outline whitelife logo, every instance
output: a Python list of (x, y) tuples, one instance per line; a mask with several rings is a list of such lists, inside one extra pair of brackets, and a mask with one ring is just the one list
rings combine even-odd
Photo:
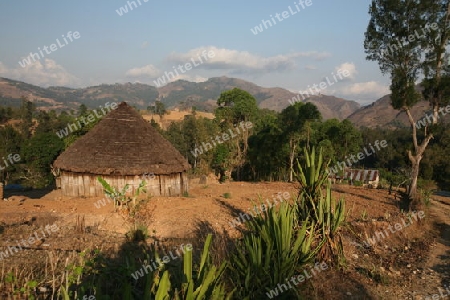
[[(223, 142), (235, 137), (239, 134), (241, 134), (241, 132), (238, 126), (234, 125), (236, 133), (235, 135), (232, 129), (228, 129), (229, 135), (227, 133), (223, 133), (220, 135), (216, 135), (215, 140), (212, 136), (211, 139), (212, 145), (208, 142), (202, 142), (202, 146), (199, 147), (194, 149), (193, 151), (191, 150), (192, 155), (195, 157), (204, 153), (213, 148), (213, 144), (215, 148), (218, 145), (214, 142), (217, 141), (217, 143), (222, 144)], [(244, 131), (253, 127), (252, 123), (248, 121), (247, 122), (241, 121), (240, 126), (242, 129)], [(222, 137), (223, 141), (221, 139)]]
[[(208, 61), (208, 58), (214, 58), (216, 53), (212, 50), (209, 51), (203, 50), (202, 54), (197, 55), (198, 60), (198, 64), (194, 58), (191, 58), (192, 64), (188, 62), (183, 65), (179, 64), (178, 67), (173, 66), (174, 71), (176, 75), (172, 72), (171, 71), (167, 72), (167, 70), (164, 75), (160, 77), (153, 81), (157, 88), (175, 79), (181, 75), (178, 73), (178, 69), (182, 75), (183, 74), (190, 70), (194, 67), (200, 66), (202, 64)], [(204, 62), (201, 56), (202, 56), (205, 60)]]
[[(335, 81), (331, 81), (327, 75), (325, 78), (326, 81), (323, 81), (318, 84), (313, 84), (312, 86), (308, 85), (308, 89), (303, 91), (299, 91), (299, 93), (291, 99), (287, 101), (292, 105), (296, 103), (306, 99), (308, 97), (319, 94), (322, 90), (324, 90), (333, 85), (341, 80), (343, 80), (351, 75), (349, 70), (345, 69), (338, 69), (335, 75), (332, 71), (332, 76), (334, 80)], [(300, 98), (301, 96), (302, 100)]]
[[(284, 11), (280, 14), (281, 13), (276, 13), (275, 16), (279, 23), (286, 19), (300, 12), (308, 7), (312, 5), (312, 0), (307, 0), (305, 1), (301, 0), (297, 1), (299, 2), (294, 2), (294, 3), (296, 10), (293, 10), (291, 6), (288, 6), (288, 11)], [(253, 28), (250, 29), (253, 34), (256, 35), (263, 32), (264, 30), (269, 28), (277, 24), (277, 23), (273, 15), (270, 15), (270, 20), (261, 20), (261, 23)]]
[(20, 67), (24, 68), (32, 63), (32, 61), (35, 62), (40, 59), (45, 57), (43, 50), (44, 50), (47, 55), (58, 50), (59, 49), (64, 47), (70, 43), (66, 40), (69, 39), (71, 43), (72, 42), (80, 38), (80, 34), (77, 30), (72, 33), (72, 31), (69, 31), (65, 37), (64, 33), (62, 36), (65, 43), (64, 44), (60, 42), (59, 38), (56, 39), (56, 44), (54, 43), (49, 46), (45, 45), (42, 50), (39, 46), (38, 48), (38, 52), (40, 53), (35, 53), (31, 52), (28, 56), (21, 61), (19, 61)]
[[(161, 260), (158, 256), (155, 260), (152, 260), (151, 264), (143, 265), (142, 268), (136, 271), (132, 274), (130, 275), (136, 280), (140, 279), (139, 278), (144, 276), (144, 271), (147, 275), (149, 271), (152, 272), (158, 268), (163, 264), (166, 264), (173, 260), (180, 258), (182, 254), (183, 254), (187, 251), (191, 251), (193, 249), (192, 244), (185, 244), (187, 245), (181, 244), (180, 247), (175, 250), (176, 255), (173, 254), (172, 251), (169, 251), (170, 256), (166, 254)], [(180, 249), (181, 251), (183, 253), (180, 253)]]
[(387, 238), (389, 235), (389, 231), (393, 234), (404, 229), (404, 228), (408, 227), (413, 224), (413, 219), (417, 222), (422, 219), (425, 218), (425, 214), (422, 210), (417, 213), (413, 212), (408, 218), (410, 223), (406, 223), (404, 218), (401, 220), (403, 224), (399, 223), (395, 223), (394, 226), (390, 225), (385, 229), (382, 231), (376, 231), (374, 236), (370, 237), (368, 237), (366, 241), (363, 242), (363, 244), (352, 242), (354, 245), (368, 248), (376, 244), (378, 239), (378, 243), (379, 242), (383, 239)]
[[(9, 154), (6, 160), (3, 156), (2, 158), (4, 163), (4, 167), (3, 168), (0, 163), (0, 171), (1, 170), (3, 170), (8, 167), (13, 165), (15, 162), (19, 162), (20, 160), (21, 159), (19, 154)], [(9, 160), (9, 164), (8, 162)]]
[(303, 270), (303, 274), (295, 275), (290, 278), (285, 279), (286, 283), (279, 283), (278, 282), (277, 287), (265, 293), (270, 300), (271, 299), (288, 290), (294, 288), (291, 284), (291, 283), (295, 285), (296, 286), (308, 279), (309, 279), (321, 272), (328, 269), (328, 265), (324, 262), (320, 263), (316, 262), (314, 266), (310, 268), (310, 273), (308, 273), (306, 269)]
[(270, 201), (268, 197), (266, 200), (267, 205), (263, 203), (259, 203), (259, 207), (255, 205), (253, 209), (249, 209), (250, 215), (246, 213), (241, 213), (240, 212), (239, 217), (237, 217), (231, 221), (229, 223), (231, 227), (235, 228), (240, 225), (249, 220), (253, 217), (253, 218), (270, 208), (284, 202), (284, 200), (288, 200), (290, 197), (290, 192), (286, 192), (282, 193), (280, 191), (277, 195), (277, 197), (273, 196), (272, 198), (273, 202)]
[[(372, 151), (373, 152), (368, 151), (367, 147), (363, 148), (364, 152), (359, 152), (356, 156), (352, 154), (351, 154), (349, 159), (348, 156), (345, 156), (346, 161), (337, 162), (334, 166), (335, 167), (329, 167), (328, 171), (330, 175), (331, 174), (337, 174), (340, 168), (340, 170), (344, 170), (348, 168), (359, 161), (364, 159), (369, 156), (370, 156), (376, 152), (374, 148), (371, 143), (369, 143), (369, 147)], [(381, 150), (380, 147), (384, 148), (388, 146), (386, 139), (381, 141), (377, 140), (374, 143), (374, 145), (378, 151)]]
[[(434, 116), (433, 114), (426, 114), (425, 117), (419, 120), (415, 123), (415, 126), (418, 130), (422, 128), (423, 127), (425, 127), (433, 122)], [(450, 105), (445, 106), (447, 107), (441, 107), (439, 108), (439, 112), (444, 118), (448, 112), (449, 114), (450, 112)], [(436, 122), (438, 119), (439, 121), (440, 116), (438, 113), (437, 118)], [(445, 109), (445, 113), (444, 111)]]
[[(127, 1), (127, 5), (123, 5), (125, 6), (118, 8), (120, 9), (116, 9), (116, 11), (119, 16), (123, 16), (125, 14), (129, 12), (128, 9), (129, 6), (131, 12), (135, 7), (136, 9), (138, 6), (136, 3), (136, 1)], [(141, 0), (138, 0), (137, 1), (139, 4), (139, 6), (142, 6)], [(142, 0), (145, 4), (146, 3), (150, 0)], [(133, 7), (132, 5), (134, 5), (134, 8)]]
[[(17, 244), (17, 248), (16, 246), (8, 246), (8, 250), (4, 251), (5, 252), (0, 251), (0, 260), (9, 257), (9, 256), (22, 250), (22, 246), (25, 248), (30, 247), (30, 245), (34, 244), (37, 242), (46, 238), (51, 235), (52, 231), (53, 233), (59, 230), (58, 226), (55, 224), (51, 225), (46, 225), (45, 228), (46, 233), (47, 232), (48, 236), (45, 234), (44, 229), (41, 229), (40, 233), (42, 234), (40, 237), (37, 231), (26, 240), (22, 239), (20, 242), (16, 240)], [(14, 250), (15, 252), (12, 251)]]
[[(101, 118), (112, 110), (116, 109), (119, 105), (115, 102), (111, 103), (110, 105), (108, 101), (106, 104), (105, 102), (105, 109), (108, 111), (105, 111), (100, 104), (100, 110), (102, 111), (103, 115), (98, 114), (96, 110), (94, 108), (93, 113), (92, 113), (87, 116), (83, 116), (76, 118), (76, 122), (74, 123), (69, 124), (65, 128), (60, 130), (56, 132), (57, 136), (61, 139), (69, 135), (69, 129), (71, 133), (78, 130), (82, 128), (80, 121), (85, 125), (86, 125), (93, 122), (97, 119)], [(77, 120), (80, 119), (82, 120)]]

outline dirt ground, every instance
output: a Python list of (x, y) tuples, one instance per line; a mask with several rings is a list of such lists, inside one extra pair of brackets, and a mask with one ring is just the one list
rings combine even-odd
[[(46, 192), (24, 192), (14, 195), (6, 194), (7, 198), (0, 202), (0, 251), (17, 244), (19, 240), (28, 238), (39, 228), (54, 224), (58, 229), (40, 234), (41, 238), (24, 248), (31, 250), (59, 249), (66, 250), (82, 250), (86, 249), (117, 250), (131, 229), (146, 227), (153, 240), (199, 239), (209, 232), (234, 238), (239, 237), (239, 231), (233, 226), (233, 220), (251, 213), (252, 206), (260, 201), (275, 203), (286, 192), (296, 196), (298, 185), (289, 183), (264, 183), (230, 182), (219, 184), (210, 177), (207, 184), (200, 184), (198, 179), (192, 179), (189, 195), (185, 197), (152, 197), (141, 203), (132, 220), (125, 211), (115, 212), (112, 202), (105, 201), (105, 206), (98, 202), (101, 198), (63, 198), (59, 190)], [(432, 195), (431, 206), (424, 208), (423, 214), (408, 215), (398, 199), (386, 190), (340, 185), (333, 185), (333, 195), (337, 198), (345, 198), (348, 215), (343, 231), (346, 266), (339, 270), (330, 270), (322, 272), (304, 285), (307, 299), (423, 299), (439, 293), (450, 298), (450, 197)], [(378, 232), (378, 239), (372, 247), (368, 247), (364, 242)], [(406, 225), (392, 233), (386, 228), (397, 223)], [(3, 263), (21, 259), (21, 252), (3, 261)]]

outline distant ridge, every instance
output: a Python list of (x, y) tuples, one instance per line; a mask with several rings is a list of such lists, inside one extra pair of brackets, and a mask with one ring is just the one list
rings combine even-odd
[[(264, 108), (279, 111), (290, 105), (289, 100), (298, 95), (285, 89), (277, 87), (271, 88), (261, 87), (253, 83), (240, 79), (222, 76), (211, 78), (204, 82), (199, 83), (182, 80), (177, 80), (159, 88), (150, 85), (138, 83), (106, 84), (75, 89), (64, 87), (54, 87), (44, 88), (21, 82), (0, 77), (0, 105), (11, 105), (16, 106), (20, 105), (21, 97), (24, 96), (34, 102), (39, 109), (46, 110), (60, 110), (77, 109), (82, 103), (93, 109), (108, 102), (115, 102), (119, 103), (125, 101), (136, 108), (144, 109), (156, 100), (160, 100), (169, 108), (189, 109), (194, 106), (201, 111), (213, 112), (216, 106), (216, 101), (222, 92), (236, 87), (247, 91), (255, 97), (260, 108)], [(316, 105), (325, 119), (336, 118), (342, 120), (361, 107), (357, 102), (326, 95), (315, 95), (305, 99)]]
[[(377, 126), (392, 129), (402, 127), (410, 127), (410, 124), (406, 115), (406, 113), (392, 108), (390, 95), (386, 95), (369, 105), (362, 107), (351, 114), (348, 118), (352, 123), (360, 127), (376, 128)], [(416, 122), (427, 114), (431, 112), (431, 107), (427, 101), (420, 101), (410, 110)], [(449, 119), (448, 115), (445, 119)]]

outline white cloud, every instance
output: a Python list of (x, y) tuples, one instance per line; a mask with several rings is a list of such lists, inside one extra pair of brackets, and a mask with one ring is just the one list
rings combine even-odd
[(198, 82), (204, 82), (208, 80), (208, 78), (197, 75), (192, 76), (184, 74), (181, 74), (178, 76), (173, 80), (170, 81), (175, 81), (181, 79), (192, 82), (200, 83)]
[[(347, 62), (343, 63), (342, 64), (335, 67), (335, 74), (342, 73), (342, 71), (347, 71), (346, 73), (349, 74), (346, 78), (347, 80), (350, 79), (355, 79), (355, 75), (358, 73), (356, 69), (356, 67), (354, 63)], [(341, 71), (339, 71), (340, 69)]]
[(306, 65), (304, 68), (307, 70), (315, 70), (318, 68), (316, 66), (312, 65)]
[(296, 65), (296, 59), (303, 58), (307, 58), (317, 60), (321, 60), (330, 56), (328, 53), (315, 51), (305, 52), (298, 52), (274, 56), (268, 57), (264, 57), (245, 51), (240, 51), (222, 48), (218, 48), (214, 46), (202, 47), (190, 50), (185, 53), (171, 53), (167, 58), (167, 62), (175, 64), (183, 64), (194, 61), (198, 65), (197, 68), (212, 70), (229, 70), (235, 73), (240, 73), (278, 71), (280, 72), (293, 69)]
[(154, 66), (150, 64), (145, 66), (138, 68), (140, 67), (133, 68), (126, 71), (125, 75), (128, 77), (136, 77), (147, 76), (151, 78), (155, 78), (159, 76), (161, 72), (160, 71), (159, 69)]
[(141, 46), (142, 50), (143, 49), (147, 48), (149, 44), (148, 41), (144, 41)]
[(338, 93), (348, 97), (349, 96), (361, 98), (371, 98), (375, 100), (385, 95), (390, 93), (389, 87), (374, 81), (367, 82), (363, 82), (350, 84), (346, 86), (340, 88), (337, 92)]
[(0, 61), (0, 76), (22, 81), (32, 84), (45, 87), (52, 86), (67, 86), (74, 87), (80, 85), (80, 79), (66, 71), (63, 66), (59, 65), (53, 60), (45, 58), (32, 63), (23, 67), (19, 66), (16, 69), (7, 67)]

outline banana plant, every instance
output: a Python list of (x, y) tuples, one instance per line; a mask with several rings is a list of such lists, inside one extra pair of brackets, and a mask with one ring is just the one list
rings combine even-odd
[(146, 181), (141, 181), (133, 196), (134, 197), (127, 197), (126, 194), (129, 188), (129, 184), (127, 184), (123, 187), (121, 191), (114, 187), (113, 187), (101, 177), (98, 175), (97, 179), (101, 184), (104, 190), (106, 196), (113, 200), (115, 209), (118, 204), (121, 208), (124, 205), (128, 205), (128, 203), (132, 201), (134, 207), (136, 204), (136, 200), (141, 193), (146, 193), (145, 185), (146, 187)]
[(114, 187), (112, 187), (109, 183), (105, 181), (102, 177), (98, 176), (97, 179), (101, 184), (104, 190), (105, 195), (111, 199), (113, 200), (115, 209), (119, 204), (121, 206), (126, 203), (126, 192), (130, 186), (127, 184), (123, 187), (121, 191), (120, 191)]

